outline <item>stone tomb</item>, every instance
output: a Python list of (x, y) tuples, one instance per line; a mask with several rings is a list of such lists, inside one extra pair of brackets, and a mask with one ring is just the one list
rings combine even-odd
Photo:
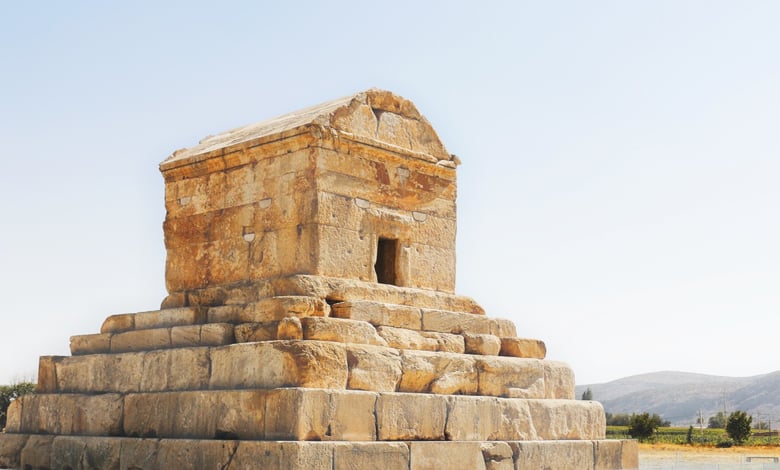
[(574, 376), (567, 364), (546, 360), (544, 342), (519, 337), (513, 322), (489, 317), (474, 300), (455, 294), (456, 158), (448, 153), (431, 126), (411, 102), (386, 91), (369, 91), (204, 139), (196, 146), (175, 152), (159, 166), (165, 179), (166, 296), (160, 310), (108, 316), (98, 333), (71, 337), (71, 357), (41, 357), (37, 393), (12, 402), (6, 432), (0, 436), (0, 465), (28, 469), (163, 469), (167, 468), (354, 469), (616, 469), (637, 467), (637, 447), (634, 441), (605, 440), (605, 416), (600, 403), (574, 400)]

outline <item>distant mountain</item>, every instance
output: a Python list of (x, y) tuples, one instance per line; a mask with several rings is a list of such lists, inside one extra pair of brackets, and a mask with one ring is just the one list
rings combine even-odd
[(700, 410), (703, 415), (706, 423), (709, 417), (724, 409), (724, 399), (727, 412), (738, 410), (745, 411), (754, 416), (754, 422), (760, 417), (762, 422), (771, 420), (772, 429), (780, 429), (780, 371), (757, 376), (740, 378), (715, 376), (683, 372), (665, 371), (632, 376), (601, 384), (588, 384), (575, 387), (578, 399), (588, 387), (593, 391), (593, 399), (601, 402), (608, 413), (621, 413), (648, 412), (657, 414), (677, 425), (694, 425)]

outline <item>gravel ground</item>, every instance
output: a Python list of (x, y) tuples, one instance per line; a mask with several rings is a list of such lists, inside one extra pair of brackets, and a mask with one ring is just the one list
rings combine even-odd
[(702, 447), (640, 444), (639, 456), (640, 469), (714, 469), (723, 470), (733, 468), (746, 469), (780, 469), (780, 462), (774, 464), (774, 458), (780, 459), (780, 447), (736, 447), (725, 449)]

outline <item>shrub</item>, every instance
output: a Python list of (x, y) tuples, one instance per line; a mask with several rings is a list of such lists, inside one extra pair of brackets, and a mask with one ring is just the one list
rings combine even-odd
[(633, 438), (639, 439), (641, 441), (651, 438), (655, 434), (657, 429), (661, 424), (661, 418), (656, 414), (650, 415), (648, 412), (640, 414), (635, 414), (630, 417), (628, 432)]

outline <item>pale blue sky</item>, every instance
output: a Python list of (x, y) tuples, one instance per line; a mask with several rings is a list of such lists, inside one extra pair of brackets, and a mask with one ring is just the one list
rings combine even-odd
[(580, 383), (600, 382), (638, 373), (670, 369), (725, 375), (752, 375), (780, 369), (776, 351), (780, 332), (780, 169), (778, 127), (780, 120), (780, 2), (656, 1), (535, 2), (356, 2), (157, 2), (3, 2), (0, 6), (0, 136), (2, 147), (0, 198), (4, 215), (0, 239), (0, 384), (35, 375), (39, 355), (67, 354), (69, 335), (97, 332), (108, 314), (155, 309), (164, 296), (163, 183), (156, 166), (175, 149), (194, 145), (201, 137), (372, 87), (385, 88), (413, 100), (432, 123), (451, 152), (459, 155), (458, 292), (475, 297), (491, 314), (516, 321), (520, 335), (546, 340), (550, 357), (571, 363)]

